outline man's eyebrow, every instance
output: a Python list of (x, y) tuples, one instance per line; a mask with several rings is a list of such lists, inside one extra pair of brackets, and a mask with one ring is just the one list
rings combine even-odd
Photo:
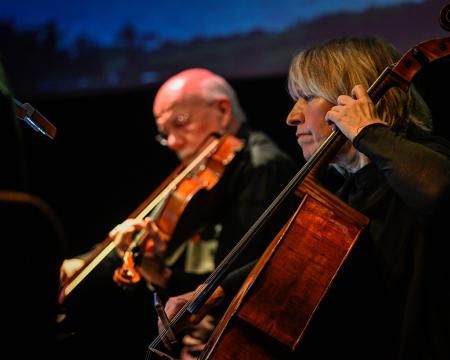
[(154, 118), (156, 122), (161, 121), (162, 117), (163, 117), (165, 112), (158, 114), (154, 114)]

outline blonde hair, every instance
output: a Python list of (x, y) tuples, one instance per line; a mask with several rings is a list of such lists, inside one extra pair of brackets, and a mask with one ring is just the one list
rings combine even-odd
[[(336, 105), (339, 94), (351, 95), (352, 88), (357, 84), (362, 84), (367, 90), (386, 67), (399, 59), (399, 54), (393, 46), (385, 41), (377, 38), (342, 38), (331, 40), (318, 46), (302, 51), (294, 57), (289, 70), (288, 87), (291, 97), (296, 100), (303, 95), (312, 95), (321, 97)], [(430, 111), (422, 98), (412, 85), (408, 92), (404, 92), (398, 88), (389, 89), (376, 106), (377, 115), (393, 129), (400, 132), (405, 132), (412, 127), (427, 133), (431, 132), (432, 128)]]

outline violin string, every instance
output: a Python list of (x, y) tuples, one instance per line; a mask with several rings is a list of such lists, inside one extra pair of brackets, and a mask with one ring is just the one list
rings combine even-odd
[(135, 218), (140, 220), (144, 218), (153, 208), (165, 198), (166, 198), (171, 191), (190, 173), (216, 148), (219, 141), (218, 139), (213, 139), (213, 141), (204, 148), (180, 173), (153, 199)]
[[(190, 173), (216, 148), (220, 140), (213, 137), (213, 140), (208, 144), (200, 152), (165, 188), (142, 210), (139, 213), (135, 218), (141, 220), (146, 217), (147, 217), (150, 212), (167, 197), (170, 192)], [(74, 278), (67, 281), (64, 287), (64, 295), (67, 296), (97, 267), (116, 247), (115, 242), (111, 242), (94, 257), (92, 261), (77, 274)]]

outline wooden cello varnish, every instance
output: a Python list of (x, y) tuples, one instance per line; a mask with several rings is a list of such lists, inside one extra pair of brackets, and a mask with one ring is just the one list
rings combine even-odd
[(355, 243), (368, 223), (367, 218), (307, 177), (297, 189), (297, 194), (302, 196), (302, 201), (294, 214), (271, 243), (246, 280), (216, 328), (206, 348), (198, 359), (284, 359), (296, 349), (314, 313)]
[[(316, 310), (357, 240), (368, 223), (368, 219), (319, 185), (316, 176), (336, 153), (332, 148), (340, 148), (339, 141), (332, 140), (330, 149), (325, 156), (319, 156), (319, 162), (299, 185), (296, 192), (302, 199), (300, 206), (271, 243), (246, 280), (221, 319), (199, 359), (228, 359), (257, 360), (273, 359), (286, 360), (292, 352), (301, 347), (301, 340)], [(407, 91), (412, 81), (422, 66), (450, 55), (450, 38), (438, 38), (420, 43), (403, 55), (398, 62), (387, 67), (367, 91), (375, 104), (388, 89), (395, 86)], [(448, 27), (449, 5), (441, 13), (441, 18), (445, 20)]]

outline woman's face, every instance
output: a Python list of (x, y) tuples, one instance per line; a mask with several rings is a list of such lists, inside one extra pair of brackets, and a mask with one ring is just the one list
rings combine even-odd
[(296, 131), (297, 141), (301, 148), (305, 159), (308, 161), (317, 149), (332, 132), (332, 127), (325, 121), (325, 115), (331, 108), (335, 104), (333, 104), (321, 97), (309, 96), (300, 96), (289, 114), (286, 121), (289, 126), (296, 126)]

